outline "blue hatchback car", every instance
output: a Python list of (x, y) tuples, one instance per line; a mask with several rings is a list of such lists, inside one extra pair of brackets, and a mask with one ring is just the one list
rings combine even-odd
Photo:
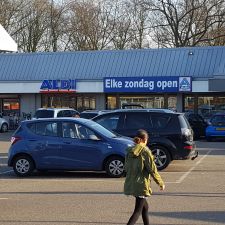
[(12, 137), (11, 140), (11, 146), (8, 153), (8, 165), (13, 168), (16, 174), (23, 177), (31, 174), (35, 169), (40, 171), (53, 170), (60, 170), (93, 171), (105, 171), (111, 177), (121, 177), (124, 173), (124, 165), (125, 151), (127, 147), (133, 145), (133, 141), (129, 138), (117, 136), (111, 132), (95, 122), (90, 120), (79, 118), (55, 118), (51, 119), (43, 119), (23, 121)]
[(225, 138), (225, 113), (219, 113), (212, 116), (209, 122), (209, 126), (206, 129), (206, 139), (207, 141), (211, 141), (215, 138)]

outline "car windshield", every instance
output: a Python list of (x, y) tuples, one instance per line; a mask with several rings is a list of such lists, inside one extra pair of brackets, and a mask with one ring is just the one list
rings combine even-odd
[(216, 126), (220, 125), (224, 126), (225, 124), (225, 115), (217, 115), (213, 117), (211, 121), (212, 125)]
[(40, 110), (36, 111), (36, 112), (34, 117), (38, 119), (39, 118), (53, 118), (54, 116), (54, 111), (52, 110)]
[(108, 130), (102, 126), (95, 122), (90, 120), (91, 121), (86, 122), (85, 124), (91, 128), (95, 130), (105, 136), (110, 138), (114, 138), (118, 136), (117, 135)]

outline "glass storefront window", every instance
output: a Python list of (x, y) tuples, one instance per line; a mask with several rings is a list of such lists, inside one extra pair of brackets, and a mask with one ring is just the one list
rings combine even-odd
[[(118, 102), (119, 108), (122, 108), (122, 105), (125, 104), (137, 104), (141, 105), (145, 108), (165, 108), (165, 100), (164, 96), (156, 96), (151, 95), (147, 96), (119, 96), (118, 98), (119, 104)], [(107, 99), (107, 109), (116, 109), (117, 107), (117, 100), (116, 96), (108, 96)], [(168, 107), (171, 109), (175, 110), (176, 108), (177, 101), (177, 97), (175, 96), (169, 96), (168, 99)]]
[(84, 108), (85, 110), (89, 110), (90, 109), (89, 98), (85, 97), (84, 100)]
[(204, 117), (205, 119), (209, 119), (212, 115), (218, 112), (225, 112), (225, 96), (199, 96), (198, 99), (198, 113)]
[(90, 108), (92, 109), (96, 109), (96, 102), (95, 98), (90, 98)]
[(15, 114), (19, 115), (20, 111), (20, 104), (19, 99), (3, 99), (3, 114), (4, 116), (8, 116), (14, 114)]
[(96, 109), (96, 101), (95, 97), (91, 96), (80, 96), (62, 95), (48, 95), (44, 94), (46, 95), (42, 95), (42, 107), (46, 107), (63, 108), (73, 108), (79, 111), (82, 111), (86, 109)]
[(82, 111), (83, 109), (82, 97), (77, 97), (77, 109), (78, 111)]
[(127, 104), (139, 104), (143, 106), (145, 108), (164, 108), (164, 97), (162, 96), (147, 96), (149, 97), (143, 96), (120, 96), (120, 106), (121, 108), (124, 103)]
[(112, 96), (108, 96), (107, 99), (107, 109), (112, 110), (112, 109), (116, 109), (116, 97)]
[(187, 112), (194, 112), (194, 100), (195, 98), (191, 96), (186, 96), (184, 99), (184, 111)]
[(177, 97), (175, 96), (169, 96), (168, 99), (168, 109), (170, 109), (176, 111), (177, 109)]

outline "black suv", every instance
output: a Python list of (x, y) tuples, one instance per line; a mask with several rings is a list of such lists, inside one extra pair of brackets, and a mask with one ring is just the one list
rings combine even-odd
[(205, 131), (208, 125), (208, 124), (201, 115), (200, 115), (196, 113), (191, 113), (187, 112), (186, 114), (185, 112), (185, 115), (194, 133), (194, 139), (199, 139), (201, 137), (205, 137)]
[(93, 120), (106, 128), (124, 136), (134, 137), (138, 129), (145, 129), (149, 134), (149, 147), (154, 155), (156, 164), (158, 169), (161, 170), (167, 167), (172, 160), (179, 159), (186, 159), (193, 158), (197, 155), (195, 149), (195, 144), (193, 140), (193, 132), (185, 116), (181, 113), (177, 113), (170, 110), (164, 109), (119, 109), (121, 110), (116, 110), (94, 117)]

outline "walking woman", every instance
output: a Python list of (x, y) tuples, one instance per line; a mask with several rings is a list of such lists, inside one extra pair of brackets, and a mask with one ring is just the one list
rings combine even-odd
[(133, 138), (135, 145), (127, 149), (127, 154), (125, 160), (125, 165), (126, 177), (124, 185), (124, 195), (130, 195), (134, 196), (136, 200), (135, 205), (134, 211), (127, 224), (128, 225), (134, 225), (138, 219), (141, 214), (143, 219), (144, 225), (149, 225), (148, 209), (148, 205), (147, 198), (152, 194), (151, 185), (150, 187), (151, 180), (151, 176), (155, 182), (160, 186), (160, 190), (164, 190), (165, 186), (163, 181), (157, 170), (157, 168), (154, 162), (153, 155), (149, 149), (146, 145), (148, 140), (148, 133), (144, 130), (138, 130), (136, 137)]

